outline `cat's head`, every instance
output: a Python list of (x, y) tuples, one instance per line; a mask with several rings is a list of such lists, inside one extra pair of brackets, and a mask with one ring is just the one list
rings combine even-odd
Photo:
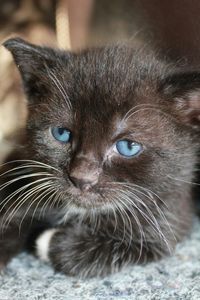
[(36, 46), (19, 39), (12, 39), (3, 44), (11, 51), (21, 74), (28, 101), (29, 114), (26, 132), (27, 142), (27, 151), (30, 159), (49, 165), (49, 172), (53, 175), (52, 182), (58, 195), (64, 195), (62, 199), (77, 207), (91, 208), (116, 207), (122, 210), (130, 205), (142, 206), (149, 202), (157, 195), (170, 195), (177, 191), (177, 187), (182, 180), (192, 180), (192, 169), (196, 160), (195, 154), (196, 150), (195, 137), (199, 129), (200, 109), (200, 73), (193, 71), (185, 72), (167, 64), (161, 62), (150, 53), (132, 49), (131, 47), (120, 46), (86, 50), (80, 53), (72, 53)]

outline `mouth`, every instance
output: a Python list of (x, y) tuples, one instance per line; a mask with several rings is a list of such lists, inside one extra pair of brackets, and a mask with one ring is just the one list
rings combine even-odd
[(105, 205), (105, 200), (103, 196), (99, 192), (87, 191), (80, 191), (82, 190), (75, 188), (77, 187), (70, 187), (68, 190), (68, 192), (71, 197), (72, 204), (77, 206), (78, 207), (89, 209), (94, 208), (92, 209), (104, 207), (103, 206)]

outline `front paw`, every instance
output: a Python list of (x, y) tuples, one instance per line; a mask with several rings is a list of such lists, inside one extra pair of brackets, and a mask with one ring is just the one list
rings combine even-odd
[(51, 240), (54, 235), (54, 234), (59, 230), (54, 228), (52, 229), (45, 230), (42, 234), (40, 234), (36, 241), (36, 255), (43, 261), (48, 262), (50, 261), (49, 256), (49, 252), (50, 244)]

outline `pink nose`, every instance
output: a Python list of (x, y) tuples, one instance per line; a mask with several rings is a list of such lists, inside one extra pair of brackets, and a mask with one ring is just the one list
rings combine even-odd
[(99, 178), (100, 170), (98, 167), (98, 165), (94, 159), (89, 159), (88, 157), (82, 156), (78, 155), (80, 156), (77, 156), (72, 160), (70, 164), (69, 177), (72, 183), (78, 188), (83, 191), (88, 191), (97, 183)]
[(81, 190), (88, 191), (98, 182), (99, 174), (99, 169), (93, 166), (95, 165), (87, 164), (84, 162), (80, 163), (80, 160), (78, 165), (73, 165), (70, 171), (69, 176), (69, 177), (71, 181), (74, 185), (75, 186)]
[(95, 180), (95, 182), (92, 180), (87, 179), (89, 178), (80, 178), (72, 176), (70, 176), (70, 179), (75, 186), (76, 187), (83, 191), (89, 191), (91, 188), (96, 182)]

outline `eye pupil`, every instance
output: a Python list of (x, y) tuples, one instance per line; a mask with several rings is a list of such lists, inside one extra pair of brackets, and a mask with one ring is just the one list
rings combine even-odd
[(58, 128), (58, 134), (61, 135), (64, 133), (65, 129), (63, 128)]
[(116, 144), (116, 149), (119, 154), (125, 157), (132, 157), (137, 155), (138, 154), (142, 151), (142, 147), (139, 143), (128, 140), (118, 140)]
[(71, 137), (71, 132), (67, 129), (63, 127), (53, 127), (52, 129), (51, 127), (51, 132), (53, 137), (58, 141), (65, 143), (68, 143), (70, 141)]
[(128, 149), (131, 150), (134, 144), (132, 141), (128, 141), (127, 144)]

